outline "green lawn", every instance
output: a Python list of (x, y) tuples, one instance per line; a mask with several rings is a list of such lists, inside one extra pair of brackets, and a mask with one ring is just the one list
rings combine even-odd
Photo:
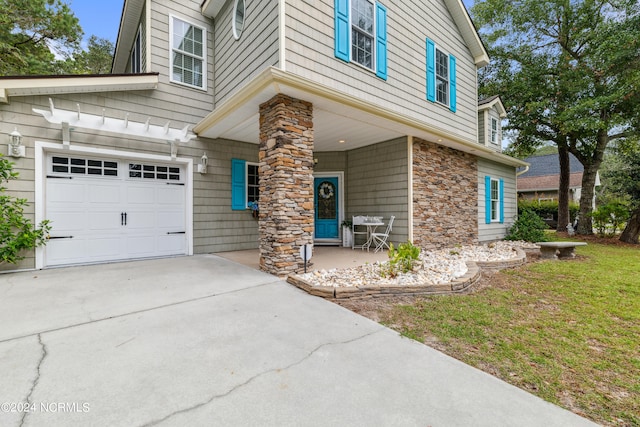
[(490, 284), (470, 294), (424, 298), (410, 305), (397, 305), (383, 315), (383, 322), (407, 336), (429, 344), (469, 364), (484, 370), (543, 398), (602, 424), (611, 425), (640, 426), (640, 248), (590, 243), (587, 247), (577, 248), (578, 259), (568, 261), (547, 261), (532, 263), (518, 269), (501, 271), (489, 279)]

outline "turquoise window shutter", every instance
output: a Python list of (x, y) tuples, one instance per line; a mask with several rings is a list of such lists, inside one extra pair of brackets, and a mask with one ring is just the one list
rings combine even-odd
[(335, 0), (334, 4), (335, 24), (334, 32), (335, 56), (343, 61), (350, 62), (350, 45), (349, 4), (349, 0)]
[(247, 208), (246, 199), (246, 160), (232, 159), (231, 174), (231, 178), (232, 210), (244, 210)]
[(435, 45), (433, 41), (427, 38), (426, 41), (426, 77), (427, 101), (435, 102), (436, 97), (435, 80)]
[(504, 223), (504, 180), (500, 178), (499, 183), (499, 208), (500, 210), (499, 215), (499, 219), (500, 223)]
[(489, 176), (485, 176), (485, 223), (490, 225), (491, 221), (491, 177)]
[(387, 80), (387, 41), (386, 8), (382, 5), (376, 2), (376, 75), (383, 80)]
[(455, 56), (451, 55), (449, 57), (449, 69), (450, 91), (450, 109), (452, 112), (456, 112), (456, 60)]

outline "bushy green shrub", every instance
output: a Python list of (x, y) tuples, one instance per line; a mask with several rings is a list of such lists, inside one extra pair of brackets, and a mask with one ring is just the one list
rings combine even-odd
[(22, 252), (45, 244), (50, 227), (48, 221), (42, 221), (38, 227), (34, 227), (29, 219), (25, 218), (24, 213), (24, 209), (27, 205), (27, 199), (15, 198), (5, 194), (6, 189), (1, 184), (17, 178), (18, 174), (13, 171), (13, 164), (0, 155), (0, 263), (5, 262), (14, 264), (24, 258)]
[(415, 265), (415, 261), (418, 260), (420, 252), (420, 248), (414, 245), (410, 241), (399, 245), (397, 249), (391, 243), (388, 255), (389, 257), (389, 261), (383, 265), (380, 273), (382, 277), (395, 277), (399, 272), (406, 273), (412, 271)]
[(591, 213), (593, 224), (597, 231), (598, 235), (602, 237), (615, 235), (623, 226), (629, 217), (629, 210), (625, 203), (617, 201), (613, 201), (599, 207)]
[(508, 233), (505, 238), (505, 240), (521, 240), (529, 242), (535, 242), (546, 241), (546, 238), (544, 230), (547, 229), (547, 225), (534, 211), (525, 208), (519, 215), (518, 218), (513, 225), (509, 228)]
[[(523, 199), (518, 199), (518, 212), (520, 216), (524, 210), (528, 210), (532, 211), (544, 220), (548, 218), (553, 218), (553, 222), (557, 222), (558, 216), (558, 201), (542, 201)], [(576, 218), (579, 212), (579, 204), (571, 202), (569, 206), (570, 221), (573, 222)]]

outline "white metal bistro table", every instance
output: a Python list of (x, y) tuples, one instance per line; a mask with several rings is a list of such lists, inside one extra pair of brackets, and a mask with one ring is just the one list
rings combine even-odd
[(369, 251), (371, 243), (372, 243), (372, 235), (375, 231), (378, 226), (382, 226), (385, 224), (381, 221), (376, 221), (378, 220), (374, 221), (366, 221), (361, 224), (367, 227), (367, 241), (361, 246), (363, 250), (366, 246), (367, 251)]

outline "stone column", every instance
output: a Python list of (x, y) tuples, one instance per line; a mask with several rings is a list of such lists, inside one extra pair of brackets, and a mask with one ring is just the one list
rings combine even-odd
[(314, 227), (313, 137), (312, 104), (279, 93), (268, 101), (260, 105), (260, 148), (259, 157), (260, 193), (259, 206), (260, 210), (259, 225), (260, 268), (264, 271), (282, 277), (303, 271), (304, 263), (299, 254), (301, 245), (313, 243)]

